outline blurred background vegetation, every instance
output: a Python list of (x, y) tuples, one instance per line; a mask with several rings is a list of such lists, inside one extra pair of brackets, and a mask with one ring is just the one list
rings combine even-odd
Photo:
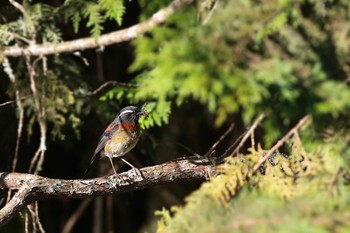
[[(71, 0), (33, 1), (20, 1), (24, 13), (5, 0), (0, 6), (0, 57), (2, 65), (0, 71), (0, 104), (17, 98), (21, 100), (0, 106), (0, 170), (4, 171), (33, 172), (47, 177), (69, 179), (82, 178), (101, 133), (122, 107), (131, 104), (146, 108), (150, 113), (150, 118), (141, 122), (144, 130), (139, 143), (128, 157), (138, 168), (197, 153), (203, 155), (231, 124), (235, 123), (235, 128), (216, 150), (217, 155), (223, 154), (261, 113), (266, 115), (244, 146), (230, 156), (218, 169), (219, 175), (204, 183), (179, 183), (93, 200), (47, 200), (39, 202), (40, 221), (45, 232), (66, 232), (67, 223), (80, 207), (84, 211), (70, 231), (73, 232), (150, 232), (350, 232), (349, 168), (350, 64), (350, 2), (346, 0), (204, 0), (182, 5), (167, 21), (132, 41), (85, 51), (39, 57), (5, 57), (2, 52), (9, 46), (25, 46), (33, 42), (40, 44), (58, 43), (84, 37), (98, 38), (101, 34), (125, 28), (147, 19), (155, 12), (168, 5), (172, 1)], [(308, 123), (294, 133), (258, 171), (248, 175), (254, 165), (291, 129), (306, 115), (310, 115)], [(0, 232), (25, 232), (25, 215), (20, 215), (3, 228)], [(103, 159), (96, 163), (89, 177), (107, 174), (110, 167), (107, 161)], [(21, 118), (23, 123), (17, 159), (14, 163), (18, 126)], [(119, 84), (93, 91), (108, 81), (118, 81)], [(44, 132), (46, 136), (45, 147), (39, 147)], [(1, 197), (6, 197), (7, 192), (1, 191)], [(122, 163), (119, 171), (126, 169)], [(35, 227), (29, 226), (30, 231), (35, 231)], [(36, 87), (33, 93), (33, 78)], [(35, 154), (41, 157), (33, 160)]]

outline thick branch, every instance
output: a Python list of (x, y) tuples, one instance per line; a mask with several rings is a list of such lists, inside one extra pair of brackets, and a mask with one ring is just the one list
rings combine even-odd
[(100, 47), (107, 46), (118, 43), (128, 41), (135, 38), (140, 35), (145, 33), (155, 26), (164, 23), (167, 18), (175, 12), (178, 8), (184, 4), (189, 4), (193, 2), (193, 0), (174, 0), (169, 6), (160, 10), (154, 14), (147, 20), (131, 27), (121, 30), (109, 33), (102, 35), (96, 39), (91, 37), (83, 38), (75, 40), (63, 42), (58, 44), (31, 44), (27, 47), (23, 48), (17, 46), (7, 47), (4, 52), (4, 56), (10, 57), (8, 56), (16, 57), (24, 55), (41, 56), (70, 52)]
[(0, 173), (0, 189), (6, 189), (19, 190), (7, 205), (0, 210), (0, 226), (4, 224), (9, 220), (17, 213), (27, 205), (34, 201), (52, 198), (87, 198), (100, 196), (104, 196), (152, 187), (152, 186), (177, 181), (202, 180), (206, 180), (214, 171), (214, 166), (210, 165), (204, 165), (191, 163), (188, 159), (178, 161), (168, 162), (162, 164), (140, 169), (144, 178), (142, 178), (132, 173), (132, 170), (120, 174), (123, 179), (123, 181), (117, 179), (113, 176), (82, 180), (72, 180), (52, 179), (36, 175), (19, 173)]

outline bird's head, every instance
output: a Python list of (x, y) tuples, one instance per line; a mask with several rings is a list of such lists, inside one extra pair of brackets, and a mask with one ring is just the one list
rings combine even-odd
[(139, 107), (133, 106), (127, 106), (120, 111), (116, 118), (116, 120), (122, 123), (122, 124), (129, 123), (138, 123), (138, 120), (140, 116), (148, 117), (148, 114), (146, 110), (138, 108)]

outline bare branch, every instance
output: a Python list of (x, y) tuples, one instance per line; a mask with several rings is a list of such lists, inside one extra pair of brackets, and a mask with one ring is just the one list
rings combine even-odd
[(327, 191), (328, 196), (330, 197), (334, 195), (333, 192), (333, 190), (336, 185), (336, 182), (337, 184), (339, 178), (342, 174), (344, 169), (343, 168), (339, 168), (335, 174), (334, 174), (330, 183), (328, 186)]
[(220, 138), (215, 142), (204, 156), (210, 156), (210, 155), (215, 149), (224, 138), (227, 137), (228, 134), (232, 131), (234, 127), (234, 123), (233, 122), (230, 126)]
[[(217, 158), (219, 160), (221, 160), (229, 155), (235, 155), (244, 144), (251, 134), (253, 133), (257, 126), (258, 126), (265, 116), (262, 112), (254, 122), (252, 126), (247, 130), (237, 139), (235, 141), (224, 153)], [(236, 148), (235, 147), (239, 141), (239, 145)], [(234, 147), (236, 149), (233, 150), (235, 151), (231, 152)]]
[[(15, 171), (18, 159), (18, 155), (21, 137), (22, 137), (23, 122), (24, 118), (24, 109), (21, 100), (27, 97), (29, 95), (21, 97), (20, 93), (21, 94), (17, 84), (16, 77), (14, 74), (13, 70), (9, 61), (6, 57), (2, 64), (4, 68), (5, 73), (8, 75), (10, 80), (13, 84), (15, 88), (15, 92), (16, 100), (10, 101), (0, 104), (0, 106), (4, 106), (11, 103), (16, 102), (17, 108), (18, 108), (19, 118), (18, 126), (17, 131), (17, 135), (16, 146), (14, 155), (12, 163), (12, 169), (13, 173)], [(10, 197), (10, 192), (9, 195)]]
[(310, 118), (310, 116), (308, 115), (306, 115), (299, 121), (297, 125), (296, 125), (282, 138), (267, 152), (253, 168), (250, 175), (259, 169), (259, 168), (275, 151), (279, 148), (294, 134), (303, 126), (307, 123)]
[(35, 78), (36, 74), (35, 69), (35, 65), (38, 61), (42, 59), (42, 57), (40, 57), (36, 59), (32, 62), (30, 56), (26, 56), (26, 65), (28, 70), (30, 81), (30, 86), (33, 94), (34, 102), (36, 109), (38, 113), (38, 120), (40, 131), (40, 144), (32, 160), (30, 165), (29, 172), (31, 172), (34, 167), (36, 163), (36, 167), (34, 173), (37, 174), (41, 169), (43, 162), (46, 149), (46, 136), (47, 128), (46, 115), (46, 111), (40, 98), (36, 84)]
[(19, 114), (19, 118), (17, 132), (16, 146), (13, 160), (12, 165), (12, 171), (14, 172), (16, 169), (17, 164), (18, 160), (18, 156), (20, 144), (21, 139), (22, 135), (23, 126), (24, 116), (24, 109), (21, 100), (20, 94), (18, 88), (16, 91), (16, 102)]
[(9, 0), (10, 4), (12, 5), (17, 9), (23, 14), (25, 14), (25, 11), (23, 6), (19, 3), (14, 0)]
[[(1, 103), (0, 102), (0, 107), (1, 107), (14, 103), (16, 103), (17, 99), (15, 100), (11, 100)], [(17, 100), (21, 100), (28, 99), (26, 98), (33, 96), (31, 94), (29, 95), (22, 96)]]
[(62, 233), (70, 233), (72, 230), (77, 221), (81, 216), (92, 201), (94, 199), (85, 199), (79, 206), (77, 209), (71, 216), (65, 224), (63, 228)]
[(232, 153), (232, 155), (234, 155), (239, 152), (239, 150), (244, 144), (249, 137), (255, 130), (256, 128), (264, 118), (265, 116), (265, 114), (260, 114), (256, 120), (255, 120), (253, 124), (249, 129), (244, 135), (242, 139), (239, 144)]
[(27, 47), (24, 48), (16, 46), (7, 47), (4, 51), (4, 56), (7, 57), (11, 56), (16, 57), (24, 55), (38, 56), (42, 56), (76, 51), (107, 46), (118, 43), (128, 41), (137, 37), (138, 36), (143, 34), (151, 29), (155, 26), (164, 23), (166, 19), (176, 11), (180, 7), (185, 4), (189, 4), (193, 2), (193, 0), (174, 0), (170, 5), (160, 10), (154, 14), (147, 20), (145, 21), (125, 29), (101, 35), (98, 39), (89, 37), (70, 41), (63, 42), (58, 44), (31, 44)]
[[(14, 74), (13, 70), (11, 67), (9, 60), (6, 57), (3, 62), (4, 70), (9, 77), (10, 80), (13, 84), (15, 88), (15, 93), (16, 99), (15, 101), (18, 109), (19, 117), (17, 132), (17, 134), (16, 145), (12, 163), (12, 172), (14, 172), (16, 168), (18, 160), (18, 158), (20, 143), (22, 135), (23, 124), (24, 118), (24, 109), (21, 100), (20, 91), (17, 84), (16, 77)], [(8, 190), (7, 203), (10, 199), (11, 195), (11, 190)], [(7, 104), (12, 102), (13, 101), (9, 101), (5, 103), (0, 105), (1, 106), (3, 106)]]
[(114, 176), (102, 177), (92, 179), (80, 180), (72, 180), (52, 179), (32, 174), (14, 173), (0, 173), (0, 189), (6, 189), (19, 190), (10, 201), (0, 211), (0, 226), (7, 222), (27, 205), (37, 200), (53, 198), (88, 198), (100, 196), (104, 196), (152, 187), (156, 185), (178, 181), (205, 180), (209, 178), (210, 174), (213, 174), (215, 167), (211, 165), (205, 165), (192, 163), (187, 159), (168, 162), (162, 164), (140, 169), (142, 173), (143, 177), (139, 177), (130, 171), (119, 174), (123, 179), (123, 181), (117, 180)]
[[(9, 221), (12, 217), (25, 207), (29, 203), (29, 199), (27, 199), (29, 191), (27, 186), (23, 185), (7, 204), (0, 210), (0, 226), (5, 223)], [(1, 173), (0, 176), (2, 177)]]
[(139, 84), (132, 84), (124, 83), (116, 81), (108, 81), (104, 83), (103, 84), (93, 91), (89, 92), (88, 95), (91, 96), (98, 94), (100, 92), (105, 88), (109, 86), (113, 87), (117, 86), (129, 88), (136, 88), (140, 86)]

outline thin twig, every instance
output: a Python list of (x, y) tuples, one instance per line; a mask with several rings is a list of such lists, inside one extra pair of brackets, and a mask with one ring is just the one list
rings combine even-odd
[(11, 100), (1, 103), (0, 102), (0, 107), (1, 107), (11, 104), (16, 103), (17, 100), (21, 100), (28, 99), (26, 98), (33, 96), (30, 94), (28, 95), (27, 95), (19, 97), (19, 99), (16, 98), (15, 100)]
[(231, 131), (232, 131), (234, 127), (234, 123), (233, 122), (230, 126), (220, 138), (215, 142), (204, 156), (206, 157), (210, 155), (216, 148), (222, 140), (224, 140)]
[[(18, 160), (18, 156), (21, 138), (22, 136), (23, 123), (24, 115), (24, 109), (22, 105), (20, 93), (18, 86), (17, 87), (16, 77), (14, 74), (13, 70), (11, 67), (9, 60), (5, 58), (3, 62), (4, 70), (7, 75), (8, 75), (10, 80), (13, 84), (15, 88), (15, 92), (16, 100), (15, 100), (19, 114), (19, 119), (18, 123), (17, 134), (16, 145), (12, 163), (12, 172), (14, 172), (16, 168)], [(9, 190), (8, 193), (7, 197), (7, 201), (8, 203), (12, 195), (11, 190)]]
[[(217, 5), (218, 0), (214, 0), (210, 1), (203, 1), (201, 4), (201, 10), (199, 10), (203, 13), (197, 17), (202, 20), (202, 25), (206, 25), (211, 17), (218, 4)], [(205, 17), (201, 19), (201, 15), (206, 15)]]
[(31, 204), (27, 206), (27, 208), (30, 214), (32, 221), (31, 220), (32, 224), (33, 232), (35, 232), (36, 233), (37, 231), (36, 217), (35, 212), (33, 209), (33, 205), (35, 204)]
[(35, 64), (42, 59), (43, 56), (40, 57), (34, 60), (32, 64), (31, 65), (31, 61), (30, 56), (26, 55), (26, 63), (29, 74), (30, 80), (30, 86), (33, 94), (35, 107), (38, 113), (38, 120), (40, 131), (40, 144), (32, 160), (30, 165), (29, 172), (31, 172), (34, 167), (35, 163), (36, 164), (36, 168), (35, 169), (34, 174), (38, 174), (42, 167), (43, 162), (46, 149), (46, 135), (47, 131), (46, 114), (45, 107), (44, 109), (43, 103), (41, 103), (39, 94), (37, 90), (35, 79), (36, 74), (35, 71)]
[(28, 171), (29, 173), (33, 173), (32, 172), (35, 166), (35, 163), (36, 165), (39, 158), (41, 151), (41, 149), (40, 144), (32, 159), (30, 163), (30, 165)]
[(22, 135), (23, 126), (24, 116), (24, 109), (20, 100), (20, 97), (19, 90), (16, 90), (16, 101), (19, 113), (19, 118), (18, 122), (17, 135), (15, 151), (13, 160), (12, 165), (12, 171), (14, 172), (16, 169), (17, 164), (18, 160), (18, 156), (20, 144), (21, 139)]
[[(236, 139), (234, 143), (227, 149), (226, 149), (225, 153), (220, 156), (219, 158), (223, 158), (227, 157), (229, 153), (232, 155), (233, 155), (239, 151), (239, 150), (244, 144), (248, 138), (251, 134), (256, 128), (258, 126), (265, 116), (262, 112), (254, 122), (252, 126)], [(235, 146), (236, 146), (239, 141), (239, 144), (231, 154), (231, 151)]]
[(41, 233), (45, 233), (45, 231), (40, 220), (39, 211), (39, 205), (37, 200), (34, 204), (35, 213), (36, 219), (36, 223), (38, 226)]
[(332, 178), (332, 179), (328, 186), (327, 192), (328, 196), (332, 196), (333, 194), (333, 189), (335, 186), (337, 182), (339, 177), (342, 173), (343, 172), (343, 168), (339, 168)]
[(124, 83), (116, 81), (107, 81), (101, 85), (96, 89), (93, 91), (88, 93), (89, 96), (92, 96), (97, 94), (105, 88), (110, 86), (113, 87), (118, 86), (128, 88), (136, 88), (140, 86), (139, 84), (134, 84)]
[(15, 33), (3, 30), (0, 29), (1, 33), (6, 34), (12, 37), (16, 40), (19, 40), (16, 42), (20, 42), (18, 41), (20, 40), (28, 44), (34, 43), (33, 42), (26, 38), (22, 36)]
[[(201, 157), (201, 155), (191, 149), (187, 146), (169, 137), (164, 137), (163, 142), (164, 143), (173, 145), (175, 144), (180, 147), (182, 148), (190, 154), (196, 157)], [(178, 158), (174, 159), (176, 160), (180, 160), (186, 158), (186, 156)]]
[(244, 144), (249, 137), (255, 130), (256, 128), (264, 118), (265, 116), (265, 114), (263, 113), (258, 116), (258, 117), (254, 122), (253, 124), (249, 129), (244, 135), (242, 139), (238, 145), (235, 149), (231, 154), (234, 155), (239, 152), (240, 149)]
[[(12, 172), (15, 172), (18, 160), (18, 158), (20, 143), (22, 135), (23, 124), (24, 118), (24, 109), (20, 100), (19, 90), (16, 87), (16, 100), (17, 106), (19, 113), (19, 118), (18, 123), (17, 134), (16, 145), (12, 163)], [(9, 201), (12, 195), (11, 190), (9, 190), (7, 199), (7, 203)]]
[(94, 199), (91, 198), (83, 200), (77, 209), (66, 222), (63, 228), (62, 233), (70, 233), (72, 230), (77, 221), (81, 216), (92, 201)]
[(29, 216), (27, 210), (25, 213), (25, 217), (24, 215), (25, 219), (25, 228), (24, 226), (25, 230), (25, 233), (29, 233)]
[(249, 175), (250, 176), (259, 169), (262, 164), (279, 148), (296, 132), (303, 126), (307, 123), (311, 116), (307, 115), (300, 120), (296, 126), (295, 126), (282, 138), (263, 156), (258, 163), (254, 166)]

